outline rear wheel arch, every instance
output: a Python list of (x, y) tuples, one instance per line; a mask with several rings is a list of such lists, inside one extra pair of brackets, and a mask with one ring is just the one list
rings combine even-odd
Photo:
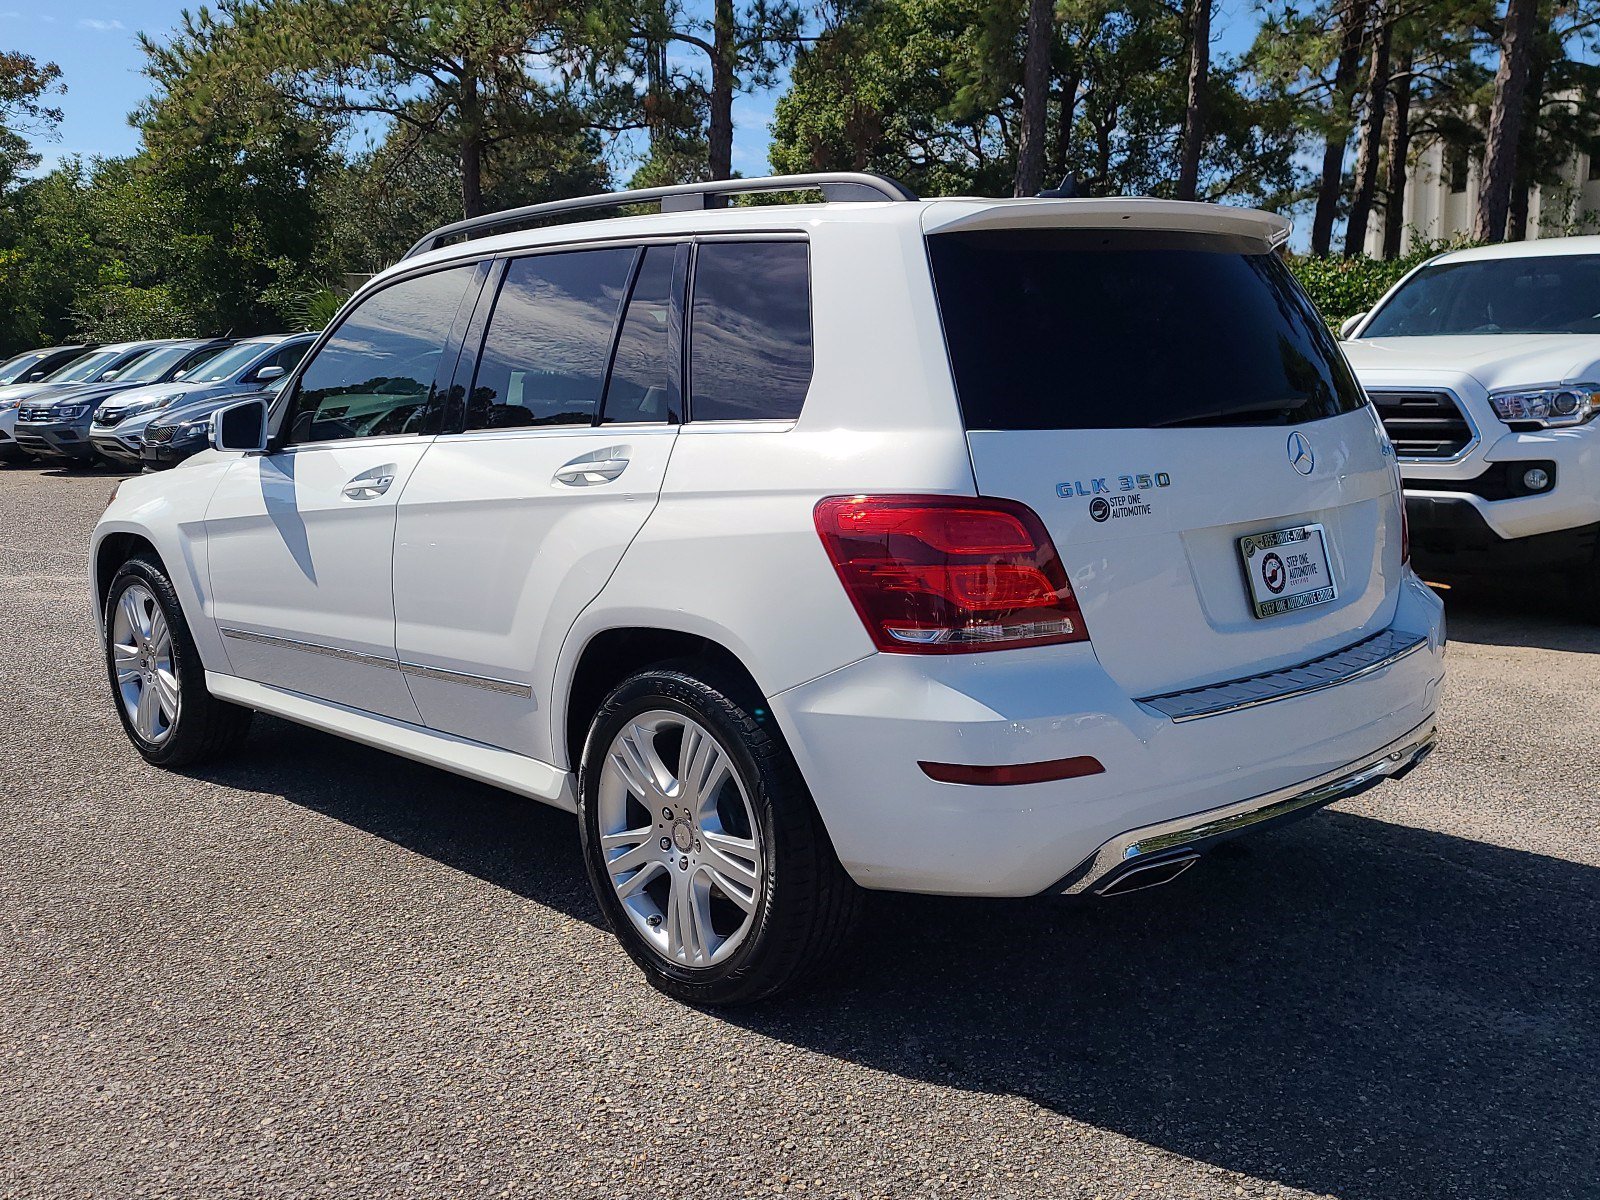
[[(579, 655), (564, 691), (566, 706), (560, 733), (570, 769), (577, 771), (590, 725), (603, 700), (619, 684), (632, 675), (665, 664), (702, 664), (756, 711), (766, 712), (765, 695), (751, 671), (735, 653), (709, 637), (666, 628), (633, 626), (607, 629), (592, 636)], [(781, 739), (773, 721), (769, 728)]]

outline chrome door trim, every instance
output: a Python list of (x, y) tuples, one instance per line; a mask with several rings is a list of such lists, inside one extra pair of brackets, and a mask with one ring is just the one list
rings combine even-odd
[(532, 685), (521, 682), (448, 670), (416, 663), (399, 661), (327, 645), (222, 626), (219, 631), (227, 638), (282, 648), (293, 649), (402, 672), (407, 675), (474, 687), (526, 698), (533, 695)]
[(336, 647), (267, 634), (227, 627), (218, 627), (221, 634), (227, 638), (282, 648), (299, 650), (324, 656), (393, 670), (399, 668), (396, 660)]
[(525, 698), (532, 697), (532, 686), (515, 681), (460, 672), (409, 662), (400, 662), (399, 668), (403, 674), (484, 689)]

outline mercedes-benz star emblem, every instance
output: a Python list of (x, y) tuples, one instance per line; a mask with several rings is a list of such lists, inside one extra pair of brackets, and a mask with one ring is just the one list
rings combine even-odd
[(1287, 445), (1287, 450), (1289, 461), (1296, 471), (1303, 475), (1309, 475), (1315, 467), (1315, 456), (1308, 440), (1298, 431), (1290, 435)]

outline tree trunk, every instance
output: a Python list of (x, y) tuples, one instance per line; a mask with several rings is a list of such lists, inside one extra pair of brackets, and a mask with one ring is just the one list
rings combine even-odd
[(1311, 252), (1320, 258), (1329, 254), (1343, 181), (1342, 173), (1358, 70), (1360, 64), (1368, 4), (1365, 0), (1345, 0), (1339, 23), (1341, 47), (1336, 64), (1329, 118), (1329, 132), (1324, 144), (1318, 193), (1311, 234)]
[(1495, 76), (1494, 97), (1489, 120), (1473, 237), (1483, 242), (1500, 242), (1504, 237), (1525, 110), (1525, 96), (1533, 62), (1539, 0), (1508, 0), (1499, 65)]
[(1068, 174), (1072, 145), (1072, 136), (1076, 115), (1077, 92), (1081, 82), (1081, 75), (1075, 70), (1060, 80), (1058, 92), (1056, 136), (1051, 157), (1051, 186), (1059, 182)]
[(1517, 168), (1508, 212), (1506, 241), (1526, 241), (1532, 194), (1538, 181), (1535, 176), (1538, 121), (1549, 64), (1545, 54), (1539, 53), (1532, 69), (1525, 100), (1523, 123), (1519, 143)]
[(1384, 220), (1383, 257), (1392, 260), (1400, 255), (1404, 226), (1404, 205), (1407, 183), (1407, 165), (1410, 138), (1409, 115), (1412, 87), (1413, 53), (1408, 47), (1401, 54), (1392, 77), (1390, 89), (1394, 106), (1386, 147), (1387, 171), (1383, 203)]
[(1043, 182), (1050, 76), (1050, 61), (1054, 29), (1054, 0), (1029, 0), (1027, 11), (1023, 71), (1023, 105), (1014, 188), (1014, 196), (1034, 196), (1042, 189)]
[(1379, 153), (1389, 101), (1388, 88), (1393, 25), (1380, 7), (1375, 10), (1376, 27), (1369, 65), (1365, 115), (1355, 170), (1356, 185), (1347, 225), (1344, 253), (1348, 257), (1363, 254), (1369, 220), (1377, 190)]
[(1205, 93), (1207, 88), (1210, 62), (1210, 34), (1213, 0), (1190, 0), (1188, 37), (1190, 41), (1185, 116), (1182, 133), (1180, 166), (1176, 195), (1179, 200), (1195, 200), (1197, 196), (1199, 171), (1205, 133)]
[(710, 178), (719, 180), (732, 178), (732, 153), (733, 133), (732, 104), (736, 85), (737, 29), (734, 0), (713, 0), (713, 50), (711, 68), (710, 116), (708, 135)]
[(470, 219), (484, 213), (482, 193), (482, 120), (476, 75), (472, 74), (469, 66), (463, 71), (460, 110), (461, 135), (458, 152), (461, 175), (461, 193), (463, 216)]

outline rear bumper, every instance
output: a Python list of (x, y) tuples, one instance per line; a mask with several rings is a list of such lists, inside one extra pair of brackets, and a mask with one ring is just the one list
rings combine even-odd
[[(1268, 702), (1181, 721), (1127, 695), (1102, 668), (1090, 644), (995, 654), (933, 657), (876, 654), (769, 699), (846, 870), (868, 888), (960, 895), (1029, 896), (1070, 887), (1103, 850), (1154, 829), (1203, 827), (1221, 813), (1268, 808), (1353, 774), (1432, 727), (1444, 674), (1444, 607), (1420, 581), (1408, 575), (1390, 629), (1422, 645), (1335, 686), (1287, 693)], [(1005, 786), (939, 782), (924, 773), (919, 762), (984, 766), (1039, 763), (1081, 756), (1097, 758), (1104, 771), (1071, 779)], [(1325, 800), (1311, 799), (1295, 806), (1309, 811)]]
[(1324, 776), (1217, 809), (1126, 832), (1102, 845), (1092, 856), (1048, 891), (1066, 894), (1111, 894), (1135, 883), (1148, 872), (1183, 866), (1221, 841), (1308, 815), (1325, 805), (1354, 796), (1382, 782), (1402, 777), (1431, 752), (1437, 741), (1436, 723), (1431, 716), (1425, 723), (1389, 745)]

